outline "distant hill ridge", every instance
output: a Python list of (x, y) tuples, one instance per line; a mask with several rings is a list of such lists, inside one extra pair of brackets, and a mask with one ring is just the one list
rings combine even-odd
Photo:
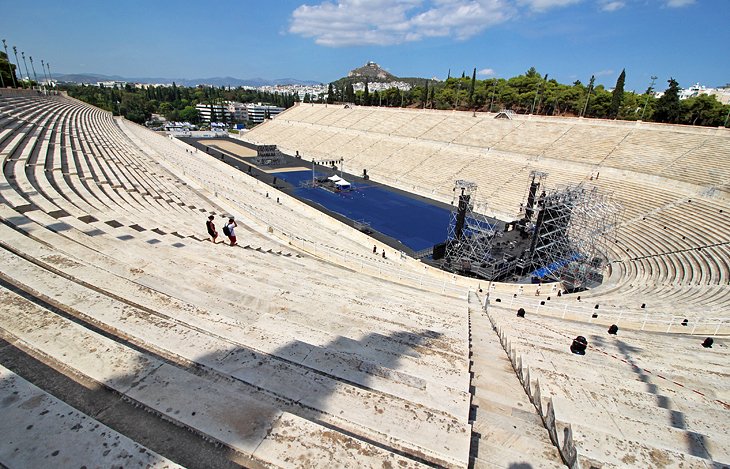
[(357, 78), (369, 81), (383, 81), (381, 82), (397, 81), (398, 79), (396, 76), (383, 69), (375, 62), (369, 61), (364, 66), (351, 70), (348, 74), (348, 78)]
[(229, 86), (233, 87), (246, 86), (258, 87), (263, 86), (290, 85), (317, 85), (321, 83), (310, 80), (302, 80), (291, 78), (283, 78), (271, 80), (257, 77), (246, 79), (242, 79), (229, 77), (193, 78), (195, 79), (153, 77), (124, 77), (116, 75), (108, 76), (108, 75), (88, 73), (90, 74), (53, 74), (53, 79), (60, 81), (79, 83), (94, 84), (101, 81), (124, 81), (130, 83), (170, 83), (174, 82), (178, 85), (183, 86), (211, 85), (214, 86)]
[(379, 82), (383, 83), (396, 82), (402, 82), (410, 84), (412, 86), (422, 86), (429, 79), (416, 77), (399, 77), (394, 75), (381, 67), (373, 61), (369, 61), (364, 65), (350, 71), (346, 77), (344, 77), (332, 82), (341, 88), (349, 83), (370, 82)]

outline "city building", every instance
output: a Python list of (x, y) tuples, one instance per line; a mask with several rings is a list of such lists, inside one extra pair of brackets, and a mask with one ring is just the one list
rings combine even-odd
[(285, 110), (285, 108), (280, 107), (271, 105), (267, 105), (260, 103), (254, 104), (246, 104), (247, 119), (255, 123), (259, 123), (263, 122), (267, 118), (271, 118)]

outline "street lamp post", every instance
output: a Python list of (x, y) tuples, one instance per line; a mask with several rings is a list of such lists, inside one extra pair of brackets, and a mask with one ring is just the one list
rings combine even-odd
[(583, 110), (580, 117), (584, 117), (588, 106), (591, 94), (593, 89), (594, 81), (595, 79), (593, 74), (589, 83), (588, 92)]
[(536, 93), (534, 97), (530, 113), (532, 115), (534, 112), (535, 106), (537, 102), (538, 95), (540, 94), (540, 90), (542, 82), (542, 80), (540, 80), (537, 85)]
[[(30, 76), (27, 66), (27, 62), (25, 58), (24, 52), (21, 52), (21, 56), (25, 65), (26, 77), (27, 77), (29, 82), (30, 82)], [(29, 84), (29, 88), (32, 88), (32, 84), (30, 83)]]
[(651, 82), (650, 86), (647, 91), (647, 94), (645, 102), (642, 110), (641, 119), (643, 121), (645, 110), (648, 103), (650, 93), (654, 90), (653, 89), (657, 76), (651, 76)]
[(17, 85), (15, 79), (15, 75), (12, 68), (9, 58), (7, 46), (6, 41), (5, 39), (2, 39), (3, 46), (5, 51), (7, 60), (8, 60), (8, 66), (13, 83), (13, 87), (17, 88)]
[[(15, 46), (13, 46), (13, 51), (16, 59), (17, 69), (21, 71), (21, 75), (22, 74), (22, 70), (20, 70), (20, 63), (18, 59), (17, 52), (17, 47)], [(22, 88), (25, 88), (25, 83), (24, 85), (23, 80), (21, 80), (21, 84)]]
[(44, 61), (45, 60), (41, 59), (41, 66), (44, 78), (45, 78), (47, 86), (48, 85), (50, 84), (50, 81), (46, 73)]
[(37, 77), (36, 70), (35, 72), (32, 56), (29, 56), (30, 61), (31, 63), (31, 67), (34, 74), (34, 79), (36, 82), (37, 85), (39, 83)]
[(46, 64), (46, 66), (48, 70), (49, 81), (49, 85), (51, 80), (52, 82), (52, 77), (50, 69), (50, 65), (47, 61)]

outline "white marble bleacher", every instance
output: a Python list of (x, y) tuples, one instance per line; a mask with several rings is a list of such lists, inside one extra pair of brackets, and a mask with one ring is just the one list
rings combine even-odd
[[(80, 200), (73, 203), (74, 199), (70, 197), (71, 192), (63, 194), (56, 192), (56, 187), (69, 187), (63, 184), (55, 185), (46, 177), (47, 173), (41, 169), (48, 164), (41, 159), (47, 158), (49, 154), (45, 145), (45, 155), (42, 151), (33, 156), (40, 162), (33, 162), (22, 165), (24, 154), (31, 153), (33, 148), (41, 145), (37, 144), (38, 140), (29, 139), (24, 147), (19, 164), (11, 165), (7, 168), (8, 174), (13, 178), (16, 188), (22, 190), (23, 196), (16, 200), (10, 199), (9, 202), (16, 207), (21, 207), (28, 203), (34, 204), (39, 210), (29, 210), (29, 215), (36, 218), (41, 218), (44, 223), (57, 229), (65, 229), (72, 225), (82, 229), (87, 227), (78, 219), (96, 213), (92, 207)], [(39, 138), (46, 142), (50, 139), (50, 135), (39, 134)], [(58, 218), (64, 218), (62, 222), (55, 221)], [(9, 194), (4, 190), (4, 195)]]
[[(0, 460), (12, 467), (31, 467), (41, 460), (52, 461), (53, 465), (60, 467), (81, 467), (93, 460), (100, 465), (110, 467), (122, 460), (128, 466), (176, 468), (180, 466), (72, 407), (22, 378), (7, 368), (0, 366), (0, 395), (4, 417), (0, 422), (0, 432), (6, 436), (12, 435), (20, 429), (24, 430), (23, 438), (38, 444), (22, 448), (11, 448), (13, 444), (4, 445), (0, 452)], [(2, 288), (0, 294), (3, 301), (12, 301), (22, 307), (23, 299)], [(10, 443), (21, 443), (17, 440)]]
[(364, 107), (357, 107), (347, 110), (349, 112), (333, 114), (333, 118), (337, 117), (332, 125), (336, 127), (346, 129), (357, 130), (352, 126), (363, 120), (367, 120), (373, 113), (372, 108)]
[[(457, 140), (463, 134), (467, 132), (481, 120), (474, 117), (469, 113), (463, 112), (454, 112), (447, 118), (443, 118), (438, 124), (429, 126), (429, 129), (418, 137), (422, 139), (451, 143)], [(426, 126), (432, 123), (434, 119), (426, 119)], [(416, 118), (420, 120), (420, 114)]]
[[(729, 150), (728, 137), (723, 130), (629, 122), (517, 116), (514, 120), (496, 120), (490, 115), (451, 112), (357, 107), (353, 109), (339, 109), (327, 116), (333, 130), (339, 129), (335, 115), (349, 118), (358, 113), (369, 113), (356, 127), (372, 137), (355, 137), (354, 143), (377, 137), (377, 144), (358, 150), (351, 148), (343, 149), (348, 167), (356, 174), (366, 167), (371, 175), (397, 187), (448, 202), (451, 198), (453, 179), (462, 178), (478, 182), (480, 197), (485, 197), (491, 210), (500, 216), (514, 216), (525, 196), (530, 170), (548, 171), (548, 185), (587, 183), (611, 195), (623, 208), (619, 240), (635, 245), (634, 252), (616, 260), (644, 256), (656, 256), (671, 250), (691, 248), (694, 238), (719, 241), (728, 240), (723, 227), (715, 227), (710, 213), (695, 211), (681, 201), (698, 196), (727, 179), (727, 164), (722, 164)], [(707, 294), (716, 301), (724, 264), (699, 252), (672, 253), (665, 261), (656, 260), (649, 275), (647, 266), (642, 277), (614, 281), (612, 286), (597, 288), (596, 295), (612, 293), (607, 299), (625, 305), (617, 293), (616, 285), (629, 285), (652, 296), (651, 289), (664, 283), (679, 287), (700, 283), (710, 288)], [(428, 143), (433, 141), (452, 142), (448, 150), (464, 153), (467, 161), (474, 148), (482, 153), (463, 166), (461, 160), (447, 170), (436, 152), (431, 152)], [(671, 298), (694, 310), (701, 308), (702, 297), (697, 291), (681, 288)], [(669, 225), (674, 241), (642, 226), (641, 219), (646, 216), (654, 217), (662, 226)], [(403, 146), (399, 134), (418, 136), (419, 144)], [(271, 133), (278, 125), (275, 120), (267, 124)], [(659, 299), (669, 298), (666, 292), (656, 292)], [(718, 207), (727, 206), (723, 199), (718, 199)], [(423, 153), (430, 153), (430, 158), (422, 160)], [(296, 111), (303, 116), (309, 108)], [(297, 125), (293, 117), (287, 122)], [(337, 156), (328, 149), (326, 155)], [(436, 171), (429, 161), (440, 168)]]
[(433, 128), (441, 125), (448, 118), (441, 113), (434, 113), (430, 111), (424, 110), (416, 116), (414, 116), (404, 125), (397, 129), (393, 129), (393, 134), (399, 136), (415, 138), (421, 138), (429, 132)]
[[(347, 128), (351, 130), (364, 131), (369, 131), (372, 127), (381, 123), (383, 118), (380, 112), (370, 110), (370, 112), (361, 113), (358, 108), (358, 114), (352, 116), (352, 119), (347, 123), (349, 124)], [(355, 117), (359, 117), (356, 121)]]
[(556, 139), (553, 144), (546, 148), (543, 156), (557, 160), (568, 160), (592, 165), (601, 164), (604, 160), (615, 152), (632, 130), (625, 126), (616, 126), (591, 124), (591, 121), (579, 122), (567, 118), (564, 123), (560, 120), (561, 128), (565, 128), (565, 133)]
[[(418, 295), (411, 289), (341, 271), (316, 259), (272, 256), (253, 250), (213, 247), (208, 243), (190, 243), (178, 248), (152, 243), (125, 225), (89, 235), (82, 229), (104, 225), (67, 216), (55, 219), (40, 207), (20, 214), (13, 204), (2, 205), (2, 242), (12, 250), (3, 253), (3, 273), (19, 288), (39, 292), (63, 307), (72, 304), (75, 312), (105, 330), (122, 335), (138, 347), (133, 350), (40, 308), (27, 315), (2, 314), (2, 326), (8, 334), (22, 337), (26, 348), (57, 361), (168, 418), (261, 461), (280, 466), (299, 452), (280, 432), (289, 424), (307, 450), (312, 464), (356, 459), (363, 465), (393, 464), (415, 466), (421, 457), (449, 465), (461, 465), (468, 454), (468, 377), (463, 329), (463, 300)], [(142, 146), (124, 162), (104, 153), (85, 155), (95, 147), (81, 145), (76, 157), (95, 171), (95, 197), (115, 208), (107, 219), (128, 217), (130, 222), (142, 219), (145, 213), (176, 215), (176, 219), (160, 225), (167, 229), (182, 225), (203, 225), (198, 211), (182, 212), (170, 204), (159, 204), (147, 197), (122, 199), (102, 178), (113, 172), (120, 183), (145, 185), (145, 181), (122, 167), (148, 158)], [(263, 430), (242, 443), (235, 422), (223, 418), (231, 402), (241, 402), (236, 408), (249, 413), (261, 408)], [(244, 355), (216, 354), (237, 344), (264, 357), (290, 385), (271, 382), (271, 371), (240, 373)], [(195, 376), (174, 365), (153, 366), (137, 373), (131, 363), (155, 363), (157, 353), (177, 363), (202, 363), (206, 372)], [(113, 378), (133, 371), (149, 385), (145, 392)], [(153, 383), (166, 383), (179, 397), (171, 410), (161, 403), (162, 388)], [(330, 433), (337, 427), (347, 431), (329, 443), (319, 422), (326, 422)], [(314, 387), (332, 394), (322, 402), (317, 391), (303, 399), (300, 391)], [(325, 291), (346, 290), (338, 298), (310, 296), (321, 288)], [(53, 329), (64, 331), (55, 343), (42, 339)], [(402, 454), (419, 454), (415, 460), (387, 452), (388, 447), (399, 448)], [(292, 278), (309, 287), (290, 294)], [(223, 248), (224, 263), (207, 262)], [(111, 116), (83, 116), (76, 122), (83, 126), (84, 120)], [(178, 411), (191, 407), (200, 409), (197, 415)], [(207, 376), (227, 376), (224, 381), (206, 380)], [(321, 309), (317, 322), (305, 319)], [(135, 236), (120, 242), (118, 233)], [(189, 191), (187, 203), (200, 197)], [(68, 174), (74, 184), (83, 176)], [(50, 266), (66, 274), (63, 281)], [(71, 134), (81, 142), (89, 135)], [(385, 445), (379, 449), (361, 439)], [(92, 350), (113, 350), (100, 356)], [(303, 373), (297, 370), (317, 369), (318, 373)], [(418, 335), (421, 330), (435, 331), (425, 336)], [(442, 442), (434, 440), (432, 434), (442, 435)], [(25, 334), (26, 327), (33, 327), (33, 334)], [(92, 293), (87, 285), (99, 285)], [(284, 269), (288, 276), (275, 275)]]
[(546, 122), (535, 119), (536, 120), (526, 120), (515, 126), (512, 131), (503, 136), (494, 146), (495, 149), (517, 153), (523, 155), (535, 156), (544, 154), (554, 143), (570, 130), (570, 124), (566, 123), (561, 126), (551, 122)]
[[(553, 397), (557, 421), (571, 424), (578, 452), (584, 464), (591, 460), (605, 467), (652, 467), (660, 463), (673, 467), (703, 467), (726, 464), (730, 459), (727, 442), (727, 411), (719, 401), (727, 402), (729, 396), (723, 384), (722, 363), (727, 351), (698, 348), (699, 338), (655, 335), (620, 329), (617, 336), (610, 336), (604, 327), (532, 315), (529, 309), (524, 319), (515, 317), (514, 311), (492, 303), (489, 310), (522, 358), (523, 367), (529, 366), (531, 380), (539, 380), (543, 400)], [(572, 338), (578, 335), (588, 338), (589, 348), (584, 356), (573, 355), (569, 350)], [(665, 353), (668, 346), (677, 352), (673, 355)], [(678, 356), (684, 357), (681, 364), (676, 361)]]
[(699, 185), (717, 185), (726, 184), (730, 179), (730, 165), (728, 165), (728, 156), (730, 145), (730, 135), (715, 135), (704, 140), (702, 144), (692, 149), (680, 158), (663, 168), (662, 174), (669, 178), (686, 180)]
[(384, 165), (391, 171), (407, 180), (410, 172), (415, 170), (419, 173), (418, 168), (443, 147), (432, 142), (424, 142), (412, 141), (389, 155), (389, 157), (378, 164), (372, 166), (373, 171), (377, 172), (379, 166)]
[[(272, 336), (267, 339), (266, 338), (264, 343), (265, 343), (272, 347), (276, 345), (277, 341), (282, 339), (276, 339), (276, 336)], [(433, 393), (439, 394), (437, 390), (433, 389), (432, 388), (430, 392), (435, 392)], [(257, 331), (253, 330), (249, 330), (249, 333), (252, 334)], [(352, 318), (347, 318), (347, 321), (352, 321)], [(261, 292), (261, 290), (260, 286), (257, 290), (257, 291)], [(156, 289), (160, 288), (159, 286), (155, 285)], [(69, 261), (65, 264), (70, 264), (71, 262)], [(277, 335), (281, 336), (280, 331)], [(26, 247), (25, 251), (28, 252), (28, 250)], [(77, 271), (76, 275), (78, 276), (79, 274)], [(262, 331), (258, 331), (259, 335)], [(244, 291), (248, 290), (249, 289), (244, 289)], [(336, 281), (338, 279), (332, 279)], [(234, 308), (234, 312), (236, 309), (238, 308)], [(149, 272), (148, 275), (150, 275)], [(263, 336), (262, 339), (264, 339)], [(164, 271), (163, 274), (164, 276)]]

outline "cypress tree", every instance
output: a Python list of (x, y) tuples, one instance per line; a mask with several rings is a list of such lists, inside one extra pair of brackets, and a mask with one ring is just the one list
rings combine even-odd
[(475, 88), (476, 74), (476, 68), (474, 68), (469, 90), (469, 100), (470, 104), (473, 104), (473, 97)]
[(657, 122), (674, 123), (678, 122), (681, 111), (681, 106), (679, 98), (679, 86), (677, 81), (672, 78), (668, 79), (669, 87), (657, 101), (653, 118)]
[(335, 96), (332, 83), (329, 83), (326, 101), (328, 104), (332, 104), (334, 101)]
[(368, 83), (369, 82), (365, 81), (365, 85), (363, 97), (363, 105), (365, 106), (369, 106), (370, 104), (370, 97)]
[(624, 96), (625, 73), (625, 69), (623, 69), (617, 80), (616, 85), (612, 93), (612, 100), (609, 115), (612, 118), (617, 119)]

